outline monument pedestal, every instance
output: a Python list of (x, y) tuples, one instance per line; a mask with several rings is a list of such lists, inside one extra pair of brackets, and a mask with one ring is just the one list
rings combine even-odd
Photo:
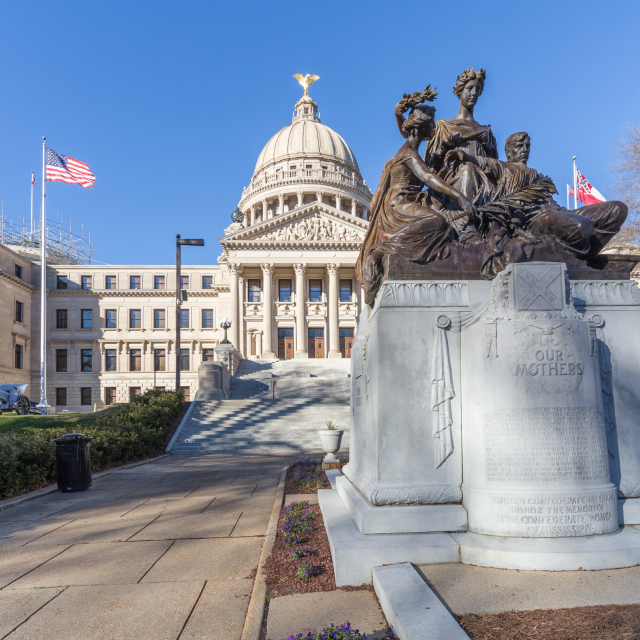
[(325, 519), (339, 585), (371, 582), (371, 567), (400, 562), (444, 562), (452, 554), (463, 562), (494, 567), (549, 570), (605, 569), (640, 564), (640, 530), (630, 525), (640, 525), (640, 433), (635, 416), (640, 414), (637, 380), (640, 373), (640, 292), (633, 281), (568, 281), (563, 263), (530, 263), (510, 266), (493, 281), (385, 281), (372, 308), (364, 311), (352, 349), (350, 460), (334, 491), (320, 491), (319, 500)]

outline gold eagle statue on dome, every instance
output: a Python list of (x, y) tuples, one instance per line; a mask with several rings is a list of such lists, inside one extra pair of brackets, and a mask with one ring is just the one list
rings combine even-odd
[(304, 89), (304, 95), (308, 97), (308, 89), (315, 81), (319, 80), (319, 76), (315, 75), (310, 75), (308, 74), (304, 76), (301, 74), (293, 74), (293, 77), (298, 80), (300, 84)]

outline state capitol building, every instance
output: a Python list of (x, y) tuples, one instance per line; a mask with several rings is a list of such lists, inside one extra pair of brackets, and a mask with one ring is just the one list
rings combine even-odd
[[(355, 156), (343, 138), (320, 121), (317, 105), (306, 92), (296, 105), (292, 123), (273, 135), (260, 154), (249, 186), (244, 189), (231, 223), (220, 240), (223, 252), (215, 266), (182, 266), (180, 287), (185, 291), (180, 312), (181, 344), (180, 355), (181, 387), (186, 399), (194, 399), (197, 389), (199, 364), (218, 358), (215, 350), (225, 335), (219, 324), (224, 316), (232, 320), (228, 337), (244, 359), (348, 358), (364, 301), (353, 269), (366, 232), (372, 193), (363, 180)], [(47, 398), (53, 412), (87, 411), (125, 401), (152, 388), (175, 388), (175, 289), (175, 265), (94, 265), (79, 239), (57, 228), (47, 229)], [(0, 234), (0, 384), (28, 383), (27, 397), (40, 400), (40, 266), (38, 235), (3, 217)]]

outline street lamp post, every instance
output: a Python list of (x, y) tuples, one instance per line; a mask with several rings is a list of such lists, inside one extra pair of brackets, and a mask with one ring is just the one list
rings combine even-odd
[(204, 239), (182, 239), (179, 233), (176, 236), (176, 329), (176, 339), (175, 343), (176, 357), (176, 392), (180, 393), (180, 375), (181, 353), (181, 329), (180, 325), (181, 315), (181, 308), (182, 302), (187, 300), (187, 296), (186, 291), (181, 290), (181, 245), (200, 246), (204, 246)]
[(232, 322), (229, 318), (225, 317), (224, 317), (222, 321), (220, 322), (220, 326), (224, 331), (224, 338), (221, 343), (222, 344), (230, 344), (230, 342), (227, 337), (227, 332), (230, 327), (231, 327), (232, 323)]

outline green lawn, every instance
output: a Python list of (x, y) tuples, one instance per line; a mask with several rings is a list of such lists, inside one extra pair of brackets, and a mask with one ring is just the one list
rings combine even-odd
[(33, 415), (21, 416), (16, 413), (3, 413), (0, 417), (0, 433), (17, 432), (30, 432), (34, 430), (52, 428), (66, 428), (69, 433), (81, 432), (82, 425), (89, 426), (94, 419), (100, 416), (104, 416), (114, 410), (110, 408), (93, 413), (75, 413), (43, 415)]

